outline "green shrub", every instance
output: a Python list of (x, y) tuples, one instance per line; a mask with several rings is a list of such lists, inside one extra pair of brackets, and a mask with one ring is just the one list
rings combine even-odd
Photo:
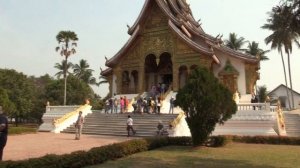
[(300, 137), (292, 137), (274, 136), (232, 136), (232, 140), (235, 142), (248, 143), (267, 144), (276, 144), (281, 145), (279, 144), (286, 145), (300, 145)]
[(148, 138), (145, 138), (146, 142), (147, 140), (148, 146), (148, 150), (150, 150), (158, 148), (165, 146), (167, 146), (169, 143), (168, 139), (166, 138), (168, 137), (152, 137)]
[(232, 93), (222, 84), (219, 81), (207, 68), (199, 67), (192, 72), (189, 76), (186, 85), (177, 92), (175, 104), (181, 107), (186, 114), (186, 120), (191, 132), (193, 144), (195, 146), (203, 145), (210, 135), (215, 128), (216, 124), (218, 123), (222, 124), (225, 121), (231, 118), (232, 115), (236, 112), (237, 108), (236, 104), (232, 98)]
[(209, 138), (207, 143), (206, 144), (207, 146), (214, 147), (222, 147), (226, 145), (233, 140), (232, 139), (232, 138), (228, 136), (213, 136)]
[(193, 145), (192, 138), (190, 137), (169, 137), (168, 140), (169, 141), (168, 145), (184, 146), (189, 146)]

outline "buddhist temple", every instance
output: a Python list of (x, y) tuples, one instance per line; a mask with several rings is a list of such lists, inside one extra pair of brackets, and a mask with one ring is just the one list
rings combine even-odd
[(254, 93), (256, 82), (259, 78), (259, 61), (257, 57), (230, 49), (224, 45), (220, 36), (214, 37), (208, 34), (201, 28), (201, 24), (194, 18), (189, 4), (184, 0), (145, 0), (144, 6), (134, 24), (128, 27), (128, 34), (131, 36), (123, 47), (113, 56), (105, 61), (107, 68), (101, 72), (101, 75), (107, 78), (109, 82), (110, 94), (139, 94), (149, 91), (152, 85), (164, 84), (170, 89), (175, 92), (184, 86), (191, 71), (198, 66), (202, 66), (206, 67), (227, 87), (233, 92), (238, 92), (242, 95)]

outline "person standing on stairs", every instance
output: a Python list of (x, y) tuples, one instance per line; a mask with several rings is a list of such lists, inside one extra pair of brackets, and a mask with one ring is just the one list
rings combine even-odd
[(81, 132), (82, 134), (82, 129), (84, 121), (84, 119), (82, 115), (82, 111), (79, 111), (79, 114), (77, 120), (75, 124), (76, 132), (75, 136), (75, 140), (80, 140)]
[[(175, 100), (173, 96), (172, 96), (170, 100), (170, 105), (169, 114), (172, 114), (173, 114), (174, 110), (174, 102)], [(171, 113), (171, 112), (172, 112), (173, 113)]]

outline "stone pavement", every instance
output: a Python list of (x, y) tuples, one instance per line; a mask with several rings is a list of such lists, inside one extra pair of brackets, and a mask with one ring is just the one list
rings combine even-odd
[(43, 156), (47, 154), (65, 154), (80, 150), (84, 150), (86, 151), (92, 148), (114, 143), (120, 142), (128, 140), (133, 139), (132, 137), (126, 138), (128, 137), (120, 137), (93, 135), (82, 135), (81, 140), (74, 140), (75, 136), (74, 134), (60, 134), (41, 132), (35, 134), (13, 135), (8, 137), (8, 141), (4, 149), (4, 153), (3, 160), (22, 160), (30, 158), (35, 158)]

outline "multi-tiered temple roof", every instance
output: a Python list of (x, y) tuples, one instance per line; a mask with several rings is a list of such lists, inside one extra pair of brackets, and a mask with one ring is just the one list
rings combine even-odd
[[(198, 52), (210, 56), (219, 65), (219, 60), (216, 51), (219, 51), (237, 59), (242, 60), (248, 63), (252, 63), (257, 64), (259, 60), (254, 56), (236, 51), (224, 46), (221, 37), (214, 37), (210, 35), (205, 33), (201, 26), (199, 22), (194, 19), (192, 12), (188, 3), (184, 0), (145, 0), (145, 3), (140, 14), (134, 24), (128, 29), (128, 33), (131, 37), (118, 53), (110, 59), (106, 61), (106, 66), (112, 67), (117, 64), (121, 57), (125, 55), (135, 40), (140, 34), (142, 25), (145, 24), (146, 19), (151, 10), (153, 3), (156, 3), (160, 10), (167, 16), (168, 20), (168, 25), (171, 30), (183, 41), (189, 46)], [(102, 72), (102, 75), (108, 75), (112, 69), (109, 68)]]

